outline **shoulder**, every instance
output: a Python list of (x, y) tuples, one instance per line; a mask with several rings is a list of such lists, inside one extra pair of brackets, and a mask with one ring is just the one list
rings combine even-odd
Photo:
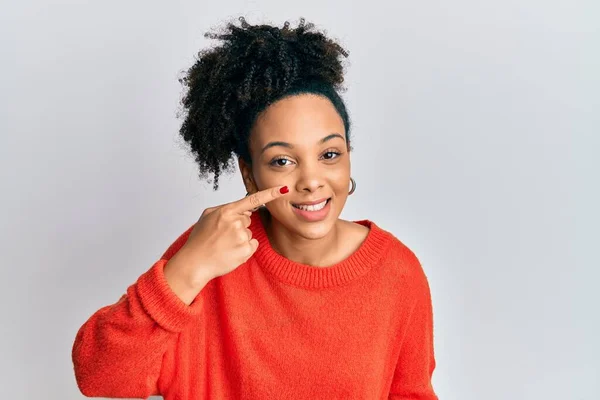
[(386, 264), (389, 273), (400, 278), (408, 278), (417, 285), (419, 283), (427, 285), (427, 278), (421, 262), (419, 258), (406, 242), (397, 237), (394, 233), (381, 227), (372, 221), (372, 227), (381, 231), (385, 236), (389, 242), (386, 250), (382, 257), (382, 263)]

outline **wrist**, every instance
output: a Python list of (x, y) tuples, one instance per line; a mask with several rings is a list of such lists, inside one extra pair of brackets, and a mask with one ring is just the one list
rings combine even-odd
[(192, 287), (202, 287), (207, 283), (216, 277), (213, 272), (213, 270), (206, 261), (208, 258), (198, 254), (198, 251), (192, 251), (185, 247), (185, 244), (173, 258), (177, 257), (176, 264), (181, 265), (180, 269), (187, 283)]
[(200, 291), (213, 279), (210, 269), (199, 267), (189, 255), (185, 252), (180, 251), (173, 256), (167, 263), (164, 268), (164, 275), (167, 282), (178, 297), (188, 305), (191, 304)]

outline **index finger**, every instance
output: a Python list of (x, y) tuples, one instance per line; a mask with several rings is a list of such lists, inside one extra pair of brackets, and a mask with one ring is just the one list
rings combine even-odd
[(246, 211), (250, 211), (258, 207), (263, 204), (265, 204), (285, 195), (289, 191), (287, 186), (278, 186), (267, 189), (261, 190), (230, 204), (233, 211), (236, 212), (242, 213)]

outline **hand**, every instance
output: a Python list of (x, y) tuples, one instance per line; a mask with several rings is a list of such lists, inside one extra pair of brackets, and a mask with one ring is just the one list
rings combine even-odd
[(262, 204), (268, 203), (285, 195), (279, 191), (283, 186), (277, 186), (257, 192), (234, 202), (206, 209), (194, 226), (187, 241), (177, 254), (182, 253), (190, 265), (186, 275), (193, 281), (196, 277), (205, 279), (207, 275), (210, 279), (222, 276), (234, 270), (250, 258), (258, 248), (258, 241), (252, 237), (252, 233), (248, 228), (251, 222), (250, 217), (253, 209)]

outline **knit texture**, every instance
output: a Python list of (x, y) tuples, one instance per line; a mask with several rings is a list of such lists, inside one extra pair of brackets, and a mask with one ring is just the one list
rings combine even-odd
[(171, 290), (163, 274), (164, 265), (186, 243), (193, 226), (180, 235), (153, 266), (137, 280), (116, 303), (99, 309), (78, 330), (71, 355), (77, 384), (84, 395), (94, 397), (146, 398), (152, 395), (162, 395), (165, 400), (210, 399), (363, 399), (438, 400), (431, 383), (434, 367), (432, 303), (427, 279), (417, 257), (393, 235), (369, 220), (353, 221), (370, 228), (366, 239), (348, 258), (332, 266), (316, 267), (294, 262), (280, 255), (272, 248), (258, 213), (252, 213), (250, 229), (260, 245), (254, 255), (232, 272), (209, 282), (188, 307)]

